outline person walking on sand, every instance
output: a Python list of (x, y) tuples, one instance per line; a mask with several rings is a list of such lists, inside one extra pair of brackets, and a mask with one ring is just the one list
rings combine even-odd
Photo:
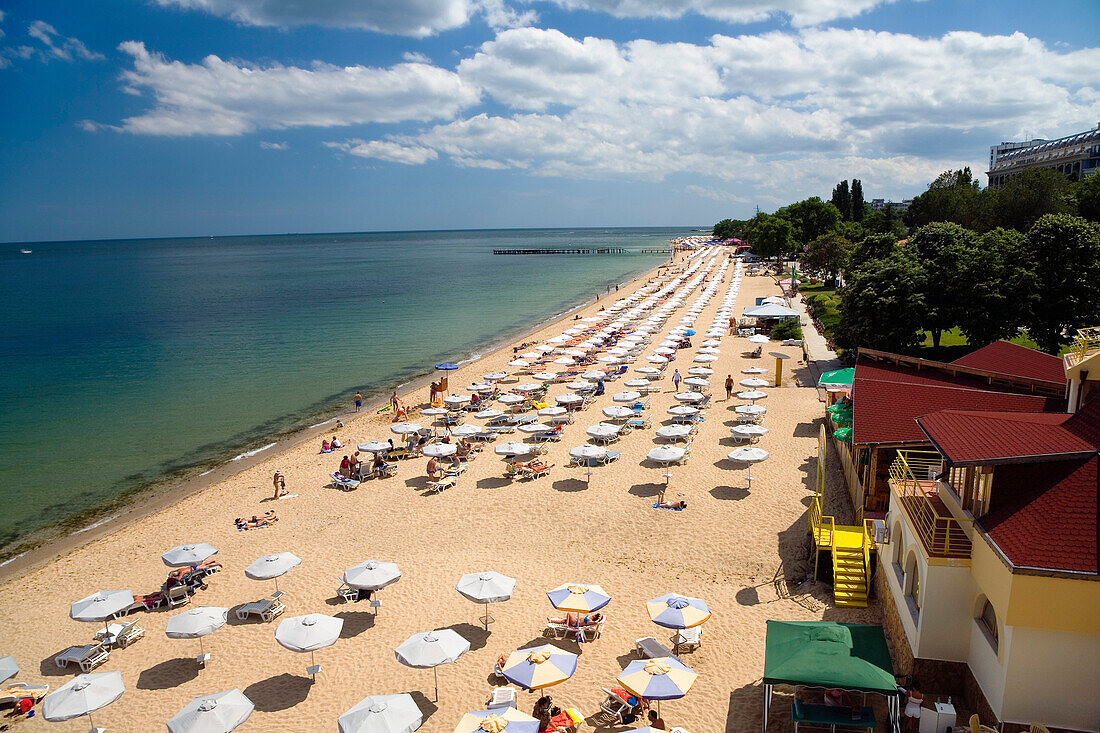
[(674, 387), (674, 391), (679, 391), (679, 389), (682, 378), (678, 369), (675, 369), (672, 376), (672, 380)]
[(727, 374), (725, 382), (726, 398), (727, 401), (731, 399), (734, 386), (734, 381), (731, 374)]
[(355, 412), (360, 412), (362, 405), (362, 395), (358, 391), (355, 395)]

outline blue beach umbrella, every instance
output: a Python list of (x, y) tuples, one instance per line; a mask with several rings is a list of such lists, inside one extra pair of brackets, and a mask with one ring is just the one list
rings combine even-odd
[(501, 669), (501, 674), (511, 682), (527, 690), (537, 690), (559, 683), (571, 677), (576, 671), (578, 659), (577, 655), (547, 644), (533, 648), (523, 649), (511, 653)]
[(647, 610), (653, 622), (666, 628), (677, 629), (686, 629), (700, 625), (710, 618), (711, 613), (705, 601), (698, 598), (687, 597), (677, 594), (669, 593), (646, 602)]
[(637, 660), (630, 663), (617, 678), (618, 682), (634, 695), (652, 700), (667, 700), (681, 698), (687, 694), (697, 677), (696, 673), (674, 657), (661, 657), (647, 660)]
[(548, 598), (557, 610), (584, 613), (596, 611), (610, 603), (610, 597), (599, 585), (576, 583), (565, 583), (547, 593)]
[(445, 362), (434, 365), (436, 370), (447, 371), (455, 370), (459, 369), (459, 365), (449, 362)]

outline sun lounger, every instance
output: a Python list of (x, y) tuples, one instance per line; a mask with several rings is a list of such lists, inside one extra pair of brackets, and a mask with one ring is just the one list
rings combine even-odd
[(536, 433), (532, 436), (536, 441), (545, 442), (556, 442), (560, 441), (562, 437), (561, 433), (553, 431), (545, 432)]
[(179, 585), (169, 589), (165, 593), (165, 597), (169, 607), (173, 608), (185, 605), (189, 602), (192, 591), (185, 585)]
[(104, 629), (99, 631), (95, 636), (96, 640), (110, 647), (124, 648), (144, 636), (145, 630), (135, 621), (125, 624), (110, 624)]
[(388, 451), (385, 457), (392, 459), (402, 460), (414, 457), (417, 454), (405, 447), (398, 447)]
[(621, 725), (624, 723), (624, 717), (626, 713), (630, 712), (631, 706), (621, 697), (607, 689), (602, 687), (600, 688), (605, 694), (605, 698), (600, 704), (601, 713), (606, 717), (606, 722), (616, 722)]
[(487, 430), (482, 432), (470, 435), (468, 439), (475, 441), (490, 442), (494, 440), (498, 437), (497, 433), (490, 430)]
[(659, 642), (653, 637), (644, 637), (635, 640), (635, 648), (640, 657), (645, 658), (657, 658), (674, 656), (672, 651)]
[(689, 651), (697, 649), (701, 646), (701, 638), (702, 626), (697, 626), (689, 629), (682, 629), (672, 636), (670, 640), (674, 645), (675, 651)]
[(466, 472), (467, 468), (467, 464), (461, 463), (457, 467), (453, 466), (450, 466), (444, 470), (443, 477), (457, 477)]
[(19, 700), (25, 699), (29, 699), (36, 703), (42, 699), (49, 691), (49, 685), (31, 685), (23, 683), (13, 683), (2, 687), (2, 691), (0, 691), (0, 706), (12, 705), (14, 707)]
[(498, 687), (493, 690), (490, 701), (487, 705), (487, 709), (497, 709), (514, 708), (518, 707), (517, 702), (516, 690), (511, 687)]
[(505, 471), (505, 478), (517, 478), (521, 479), (529, 476), (531, 472), (527, 464), (519, 462), (510, 462), (506, 464)]
[(457, 482), (457, 478), (454, 476), (445, 476), (437, 481), (429, 481), (427, 487), (429, 493), (440, 493), (455, 486)]
[(572, 633), (576, 630), (563, 624), (547, 621), (542, 635), (557, 639), (564, 639), (568, 634)]
[(285, 611), (285, 605), (280, 601), (276, 599), (263, 599), (244, 604), (236, 609), (236, 615), (238, 619), (242, 621), (247, 620), (250, 615), (257, 615), (265, 622), (269, 622)]
[(359, 590), (351, 587), (341, 579), (341, 583), (336, 590), (337, 597), (347, 602), (353, 602), (358, 600), (359, 594)]
[(601, 465), (605, 465), (610, 463), (618, 459), (621, 455), (621, 451), (608, 451), (602, 459), (597, 459)]
[(56, 656), (55, 661), (58, 668), (63, 669), (70, 664), (76, 664), (82, 672), (87, 673), (107, 660), (109, 656), (109, 650), (105, 641), (93, 645), (77, 646), (71, 647)]
[(632, 419), (627, 421), (624, 425), (625, 428), (632, 430), (649, 429), (652, 425), (651, 420), (644, 418), (640, 418), (638, 419)]
[(577, 631), (579, 641), (591, 642), (600, 637), (605, 626), (606, 620), (600, 620), (597, 624), (580, 627)]
[(713, 395), (708, 394), (694, 406), (701, 410), (705, 409), (711, 400)]
[(530, 473), (530, 478), (538, 478), (549, 475), (550, 471), (554, 464), (533, 463), (528, 466)]
[(345, 491), (356, 490), (360, 484), (360, 481), (351, 478), (345, 477), (338, 473), (332, 473), (330, 476), (335, 487)]

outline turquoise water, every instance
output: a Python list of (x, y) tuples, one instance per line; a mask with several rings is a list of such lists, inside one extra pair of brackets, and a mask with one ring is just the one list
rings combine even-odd
[[(640, 253), (687, 232), (681, 229), (604, 229), (596, 230), (514, 230), (266, 236), (0, 245), (0, 373), (0, 543), (9, 553), (31, 533), (87, 516), (136, 490), (225, 460), (271, 442), (274, 436), (315, 423), (324, 412), (348, 405), (352, 394), (381, 392), (426, 371), (436, 362), (464, 360), (489, 344), (513, 335), (663, 261), (665, 255)], [(493, 256), (492, 248), (625, 247), (627, 254), (572, 256)]]

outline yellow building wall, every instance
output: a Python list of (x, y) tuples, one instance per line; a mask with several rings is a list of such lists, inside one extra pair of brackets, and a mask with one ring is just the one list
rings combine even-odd
[(1075, 633), (1013, 626), (1010, 641), (1009, 658), (1000, 715), (1002, 720), (1025, 724), (1038, 721), (1050, 727), (1096, 731), (1100, 720), (1100, 635)]

